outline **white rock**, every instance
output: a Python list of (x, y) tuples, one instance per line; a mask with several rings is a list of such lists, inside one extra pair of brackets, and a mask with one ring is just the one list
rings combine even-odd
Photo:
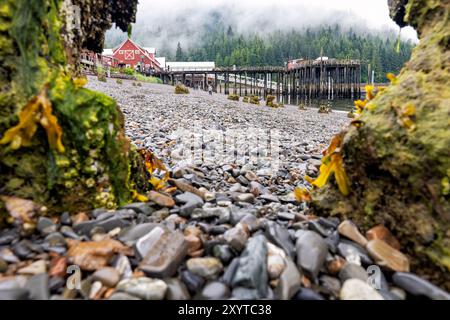
[(144, 277), (136, 278), (122, 280), (117, 286), (115, 290), (125, 292), (145, 300), (162, 300), (164, 297), (167, 290), (167, 285), (164, 281), (157, 279), (152, 279)]
[(385, 300), (375, 289), (365, 282), (359, 279), (350, 279), (345, 281), (341, 289), (340, 294), (340, 299), (343, 300)]

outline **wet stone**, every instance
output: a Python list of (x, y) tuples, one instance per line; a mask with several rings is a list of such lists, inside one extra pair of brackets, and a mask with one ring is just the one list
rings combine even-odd
[(135, 247), (140, 256), (144, 257), (139, 266), (139, 268), (151, 277), (169, 277), (175, 274), (177, 268), (187, 254), (187, 244), (182, 233), (178, 231), (170, 231), (160, 227), (155, 227), (150, 233), (138, 240)]
[(245, 246), (247, 242), (248, 236), (247, 234), (242, 227), (238, 224), (237, 226), (227, 231), (224, 235), (224, 237), (228, 244), (234, 249), (239, 252), (242, 251)]
[(185, 192), (185, 193), (179, 195), (175, 197), (177, 202), (182, 204), (181, 208), (180, 209), (180, 215), (184, 217), (189, 217), (194, 210), (195, 209), (203, 206), (204, 203), (202, 198), (194, 194), (189, 192)]
[(276, 245), (282, 248), (291, 258), (295, 258), (295, 248), (289, 233), (287, 229), (273, 222), (269, 221), (266, 226), (266, 230), (265, 234), (268, 240), (272, 242)]
[[(256, 298), (264, 298), (267, 294), (267, 285), (268, 281), (267, 270), (267, 247), (266, 238), (262, 235), (258, 235), (249, 240), (245, 249), (239, 259), (239, 263), (232, 280), (232, 287), (241, 287), (253, 290)], [(233, 290), (233, 296), (236, 297), (235, 290)], [(241, 292), (247, 291), (245, 289)]]
[(298, 238), (296, 243), (297, 259), (297, 265), (306, 273), (314, 278), (316, 278), (318, 274), (324, 263), (328, 253), (328, 246), (324, 239), (319, 235), (312, 231), (303, 231)]

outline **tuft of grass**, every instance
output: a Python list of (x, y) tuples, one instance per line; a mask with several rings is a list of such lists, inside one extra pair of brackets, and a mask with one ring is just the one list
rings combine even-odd
[(122, 85), (123, 83), (122, 79), (117, 79), (116, 82), (117, 84)]
[(186, 87), (182, 84), (177, 84), (175, 88), (175, 94), (188, 94), (190, 93), (188, 88)]
[(239, 101), (240, 99), (239, 95), (235, 94), (229, 94), (228, 99), (229, 100), (235, 101)]

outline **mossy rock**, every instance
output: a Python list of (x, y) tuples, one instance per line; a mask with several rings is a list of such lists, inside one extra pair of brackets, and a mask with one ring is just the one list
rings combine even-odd
[(260, 100), (258, 96), (252, 96), (250, 100), (250, 103), (256, 105), (260, 105)]
[(123, 84), (123, 80), (119, 79), (117, 79), (116, 82), (117, 84), (122, 85)]
[(239, 95), (235, 94), (229, 94), (228, 96), (228, 100), (237, 101), (241, 100), (240, 99)]
[(175, 94), (188, 94), (190, 93), (188, 88), (185, 86), (181, 84), (177, 84), (175, 88)]
[(248, 96), (244, 96), (246, 97), (243, 97), (243, 102), (245, 103), (249, 103), (250, 102), (250, 98)]
[(101, 73), (102, 74), (98, 74), (98, 81), (103, 82), (107, 82), (107, 80), (106, 75)]
[(327, 114), (331, 112), (331, 109), (328, 107), (324, 105), (321, 105), (318, 110), (318, 113), (325, 114)]
[[(114, 21), (121, 25), (129, 12), (127, 7), (136, 7), (137, 1), (117, 1), (115, 5), (122, 8), (116, 12), (116, 7), (98, 13), (97, 8), (108, 8), (108, 1), (99, 1), (87, 4), (83, 13), (91, 16), (81, 16), (81, 31), (96, 32), (95, 40), (101, 47), (89, 43), (92, 34), (70, 34), (64, 23), (68, 20), (64, 17), (69, 13), (61, 0), (5, 0), (0, 7), (0, 60), (6, 62), (0, 65), (0, 159), (2, 195), (10, 195), (32, 200), (47, 207), (49, 213), (78, 212), (98, 207), (114, 208), (132, 201), (132, 190), (143, 192), (149, 187), (148, 183), (141, 184), (141, 180), (135, 180), (136, 174), (145, 175), (136, 151), (125, 136), (123, 115), (114, 100), (105, 95), (83, 88), (85, 80), (77, 78), (78, 71), (75, 65), (80, 46), (101, 50), (103, 34)], [(47, 112), (51, 113), (51, 127), (48, 119), (36, 122), (27, 122), (19, 116), (35, 105), (42, 109), (45, 102)], [(6, 138), (14, 132), (15, 136), (12, 142)], [(58, 142), (50, 132), (56, 132)], [(91, 21), (94, 25), (87, 25), (85, 21)], [(102, 20), (103, 24), (94, 23)]]
[(304, 103), (300, 103), (299, 106), (299, 110), (304, 111), (306, 111), (308, 109), (306, 108)]
[(364, 230), (381, 223), (391, 230), (401, 243), (401, 248), (410, 258), (412, 271), (450, 290), (450, 123), (450, 55), (449, 51), (450, 27), (450, 1), (406, 0), (391, 2), (391, 13), (398, 23), (411, 25), (417, 29), (420, 36), (420, 42), (413, 52), (412, 57), (392, 84), (371, 101), (358, 119), (361, 125), (349, 127), (345, 132), (342, 149), (345, 170), (351, 182), (352, 193), (346, 197), (340, 194), (333, 180), (325, 187), (314, 192), (312, 206), (316, 214), (335, 215), (352, 219)]
[(275, 102), (276, 98), (276, 97), (272, 95), (268, 95), (266, 98), (266, 106), (273, 107), (277, 104)]

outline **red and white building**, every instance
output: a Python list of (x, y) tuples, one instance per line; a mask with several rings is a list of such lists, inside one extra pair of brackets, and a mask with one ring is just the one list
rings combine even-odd
[(111, 57), (116, 61), (118, 67), (124, 67), (131, 68), (142, 71), (146, 72), (152, 70), (157, 72), (161, 71), (161, 67), (155, 56), (156, 52), (155, 48), (145, 48), (140, 46), (134, 42), (130, 39), (127, 39), (114, 49), (104, 49), (103, 56)]

